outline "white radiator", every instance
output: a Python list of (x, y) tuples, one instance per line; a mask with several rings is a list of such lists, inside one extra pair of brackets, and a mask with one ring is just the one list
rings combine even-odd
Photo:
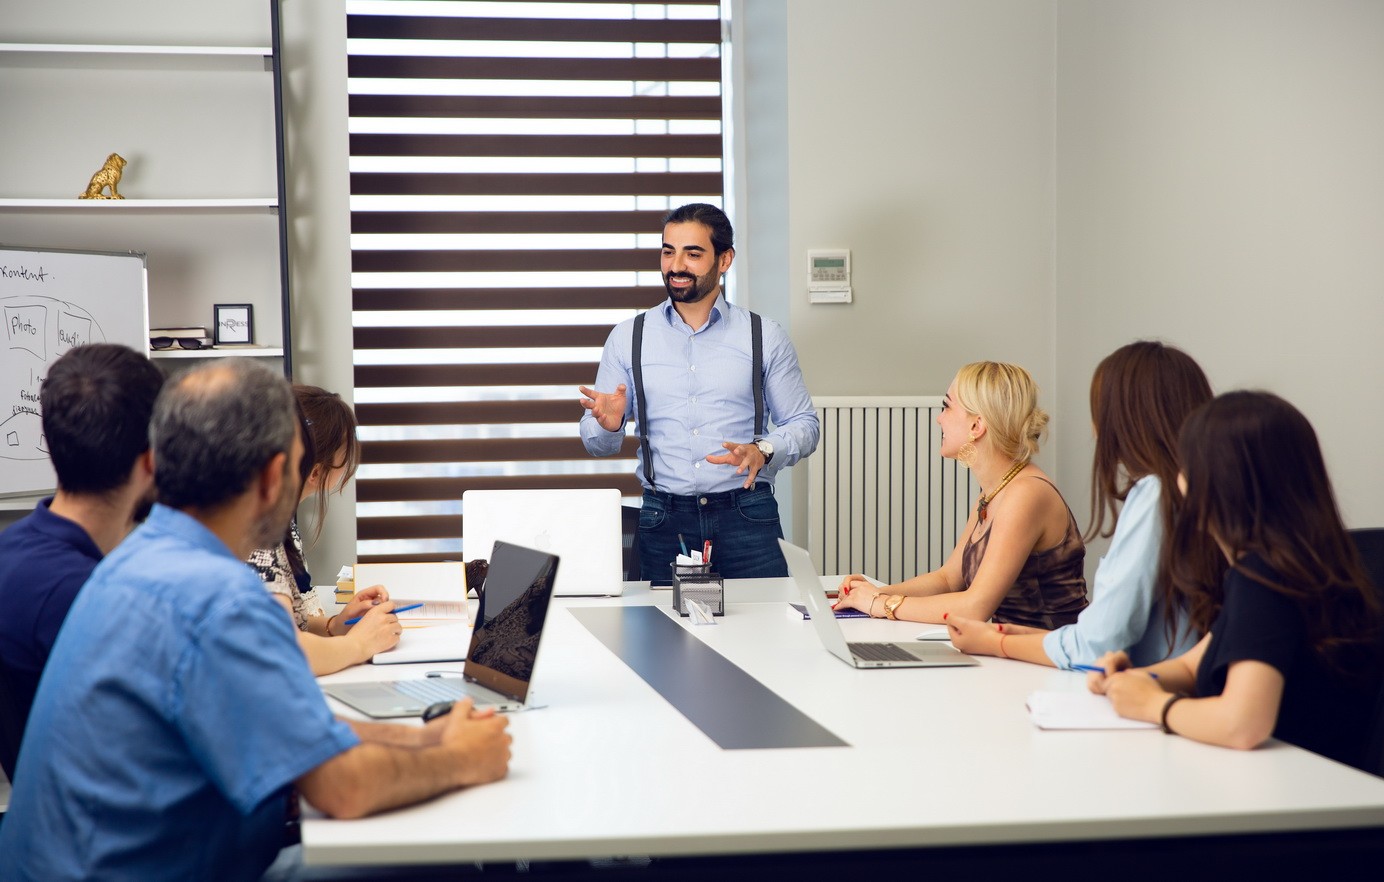
[(821, 424), (821, 438), (816, 452), (807, 459), (809, 478), (809, 549), (822, 574), (864, 572), (890, 584), (940, 567), (952, 551), (979, 492), (968, 470), (939, 455), (940, 431), (935, 421), (943, 403), (941, 397), (913, 396), (907, 397), (813, 398)]

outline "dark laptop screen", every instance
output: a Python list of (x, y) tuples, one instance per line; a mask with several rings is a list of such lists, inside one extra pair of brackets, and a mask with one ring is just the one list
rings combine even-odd
[(485, 580), (464, 672), (467, 679), (515, 699), (525, 700), (550, 602), (558, 564), (557, 556), (496, 540), (490, 559), (490, 568)]

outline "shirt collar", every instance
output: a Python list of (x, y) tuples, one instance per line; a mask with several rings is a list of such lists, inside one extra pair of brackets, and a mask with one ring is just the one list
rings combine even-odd
[[(712, 306), (706, 326), (702, 330), (709, 328), (728, 316), (730, 305), (725, 298), (724, 290), (718, 292)], [(671, 298), (666, 298), (661, 305), (664, 318), (671, 327), (683, 321), (677, 313)]]
[(152, 532), (162, 532), (187, 542), (199, 548), (234, 559), (237, 558), (223, 541), (198, 520), (185, 512), (158, 503), (153, 506), (151, 513), (140, 530)]

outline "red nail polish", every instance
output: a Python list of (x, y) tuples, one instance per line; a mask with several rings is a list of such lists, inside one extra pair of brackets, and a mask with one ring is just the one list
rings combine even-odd
[(943, 619), (946, 620), (949, 616), (949, 612), (943, 614)]
[(997, 624), (997, 630), (1001, 633), (1005, 632), (1002, 624)]

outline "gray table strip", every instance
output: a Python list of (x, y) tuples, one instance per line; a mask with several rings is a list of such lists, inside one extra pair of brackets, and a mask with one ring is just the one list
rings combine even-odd
[(723, 749), (753, 749), (850, 746), (692, 635), (657, 607), (637, 607), (571, 609), (572, 614), (595, 636), (690, 721)]

